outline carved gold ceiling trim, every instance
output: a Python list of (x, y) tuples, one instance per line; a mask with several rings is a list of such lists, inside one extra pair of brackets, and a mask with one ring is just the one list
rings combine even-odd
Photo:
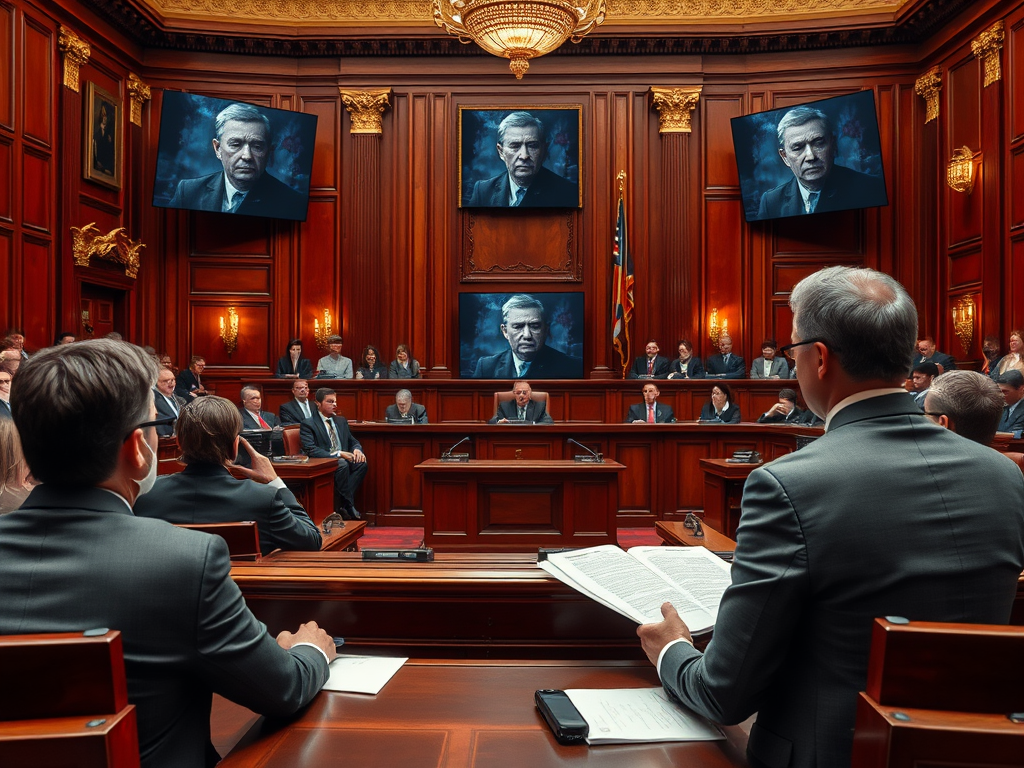
[[(226, 14), (224, 0), (137, 0), (167, 19), (194, 19), (256, 22), (284, 26), (322, 25), (335, 23), (363, 27), (408, 26), (434, 28), (431, 0), (386, 0), (373, 4), (352, 0), (236, 0), (230, 4), (230, 15)], [(819, 0), (811, 5), (803, 0), (607, 0), (608, 24), (626, 26), (679, 23), (706, 23), (710, 18), (716, 23), (748, 24), (752, 21), (785, 21), (871, 14), (894, 14), (911, 0)]]

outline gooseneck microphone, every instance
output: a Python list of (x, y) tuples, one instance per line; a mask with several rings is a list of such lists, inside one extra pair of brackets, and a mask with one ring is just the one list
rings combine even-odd
[(577, 461), (599, 463), (603, 463), (603, 454), (594, 451), (587, 446), (579, 442), (572, 438), (567, 438), (567, 443), (568, 443), (579, 447), (588, 452), (589, 456), (582, 456), (578, 455), (573, 458)]
[(446, 451), (442, 453), (441, 458), (451, 458), (453, 453), (454, 449), (466, 442), (471, 440), (471, 436), (467, 436), (459, 441)]

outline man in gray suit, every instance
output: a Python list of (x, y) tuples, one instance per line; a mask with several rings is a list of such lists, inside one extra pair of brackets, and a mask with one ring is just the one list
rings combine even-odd
[[(336, 650), (332, 639), (312, 622), (273, 638), (248, 609), (237, 586), (231, 580), (227, 546), (221, 538), (134, 516), (131, 506), (154, 485), (157, 464), (152, 387), (157, 369), (142, 349), (124, 342), (102, 339), (39, 352), (22, 367), (13, 394), (15, 418), (32, 475), (41, 482), (19, 510), (0, 517), (0, 634), (68, 632), (103, 627), (122, 631), (129, 700), (136, 708), (142, 768), (212, 766), (219, 759), (210, 742), (210, 705), (213, 691), (265, 715), (286, 716), (306, 705), (325, 683)], [(73, 446), (74, 450), (53, 450), (58, 445)]]
[(905, 290), (889, 276), (870, 270), (834, 266), (803, 279), (791, 293), (793, 348), (803, 397), (814, 412), (826, 416), (826, 433), (807, 447), (753, 470), (744, 488), (731, 585), (722, 599), (713, 639), (703, 654), (692, 646), (689, 632), (670, 603), (661, 608), (666, 620), (638, 628), (645, 652), (657, 666), (663, 685), (686, 706), (719, 723), (737, 723), (758, 712), (747, 745), (751, 766), (849, 766), (858, 690), (864, 690), (873, 618), (892, 614), (914, 620), (999, 623), (1008, 621), (1024, 559), (1024, 476), (1010, 460), (932, 423), (899, 387), (907, 375), (917, 329), (917, 311)]
[(385, 419), (389, 421), (422, 424), (429, 424), (425, 406), (413, 403), (411, 390), (403, 389), (397, 392), (395, 398), (395, 404), (387, 407), (385, 413)]

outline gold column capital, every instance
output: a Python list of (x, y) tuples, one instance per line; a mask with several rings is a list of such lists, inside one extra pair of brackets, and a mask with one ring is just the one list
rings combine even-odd
[(63, 85), (76, 92), (80, 91), (79, 70), (88, 60), (91, 54), (91, 48), (89, 44), (78, 36), (70, 29), (62, 25), (59, 29), (58, 44), (59, 50), (64, 54), (63, 67)]
[(659, 110), (659, 133), (690, 133), (692, 112), (695, 108), (702, 90), (702, 86), (683, 88), (668, 88), (652, 86), (650, 92), (653, 105)]
[(133, 73), (129, 73), (128, 77), (127, 86), (130, 97), (130, 119), (132, 124), (142, 127), (142, 109), (146, 101), (151, 100), (151, 88)]
[(365, 91), (349, 90), (339, 87), (342, 100), (351, 117), (350, 134), (382, 134), (382, 115), (386, 108), (390, 106), (389, 101), (390, 89)]
[(1001, 68), (999, 52), (1003, 45), (1004, 35), (1004, 25), (1002, 19), (987, 30), (971, 41), (971, 47), (975, 57), (981, 59), (984, 69), (984, 83), (985, 87), (1001, 79)]
[(915, 92), (926, 100), (926, 112), (925, 123), (931, 122), (939, 116), (940, 109), (939, 92), (942, 86), (941, 69), (936, 65), (915, 81)]

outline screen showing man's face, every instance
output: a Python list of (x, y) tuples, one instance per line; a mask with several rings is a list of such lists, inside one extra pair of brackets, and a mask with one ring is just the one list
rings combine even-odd
[(831, 170), (834, 160), (835, 150), (832, 138), (824, 123), (819, 120), (813, 120), (804, 124), (786, 129), (783, 138), (783, 146), (779, 151), (782, 160), (792, 171), (802, 185), (811, 190), (820, 190)]
[(220, 159), (229, 182), (239, 191), (247, 191), (253, 187), (265, 170), (269, 153), (269, 143), (265, 126), (260, 122), (244, 122), (230, 119), (225, 124), (219, 139), (213, 139), (213, 145), (216, 155)]
[(539, 172), (544, 160), (545, 148), (538, 129), (532, 126), (510, 127), (505, 130), (503, 141), (496, 146), (499, 156), (505, 164), (512, 179), (521, 187), (528, 187)]
[(541, 311), (537, 309), (513, 309), (508, 312), (507, 322), (501, 326), (501, 331), (509, 343), (513, 354), (520, 360), (529, 362), (533, 360), (545, 343), (547, 330)]

